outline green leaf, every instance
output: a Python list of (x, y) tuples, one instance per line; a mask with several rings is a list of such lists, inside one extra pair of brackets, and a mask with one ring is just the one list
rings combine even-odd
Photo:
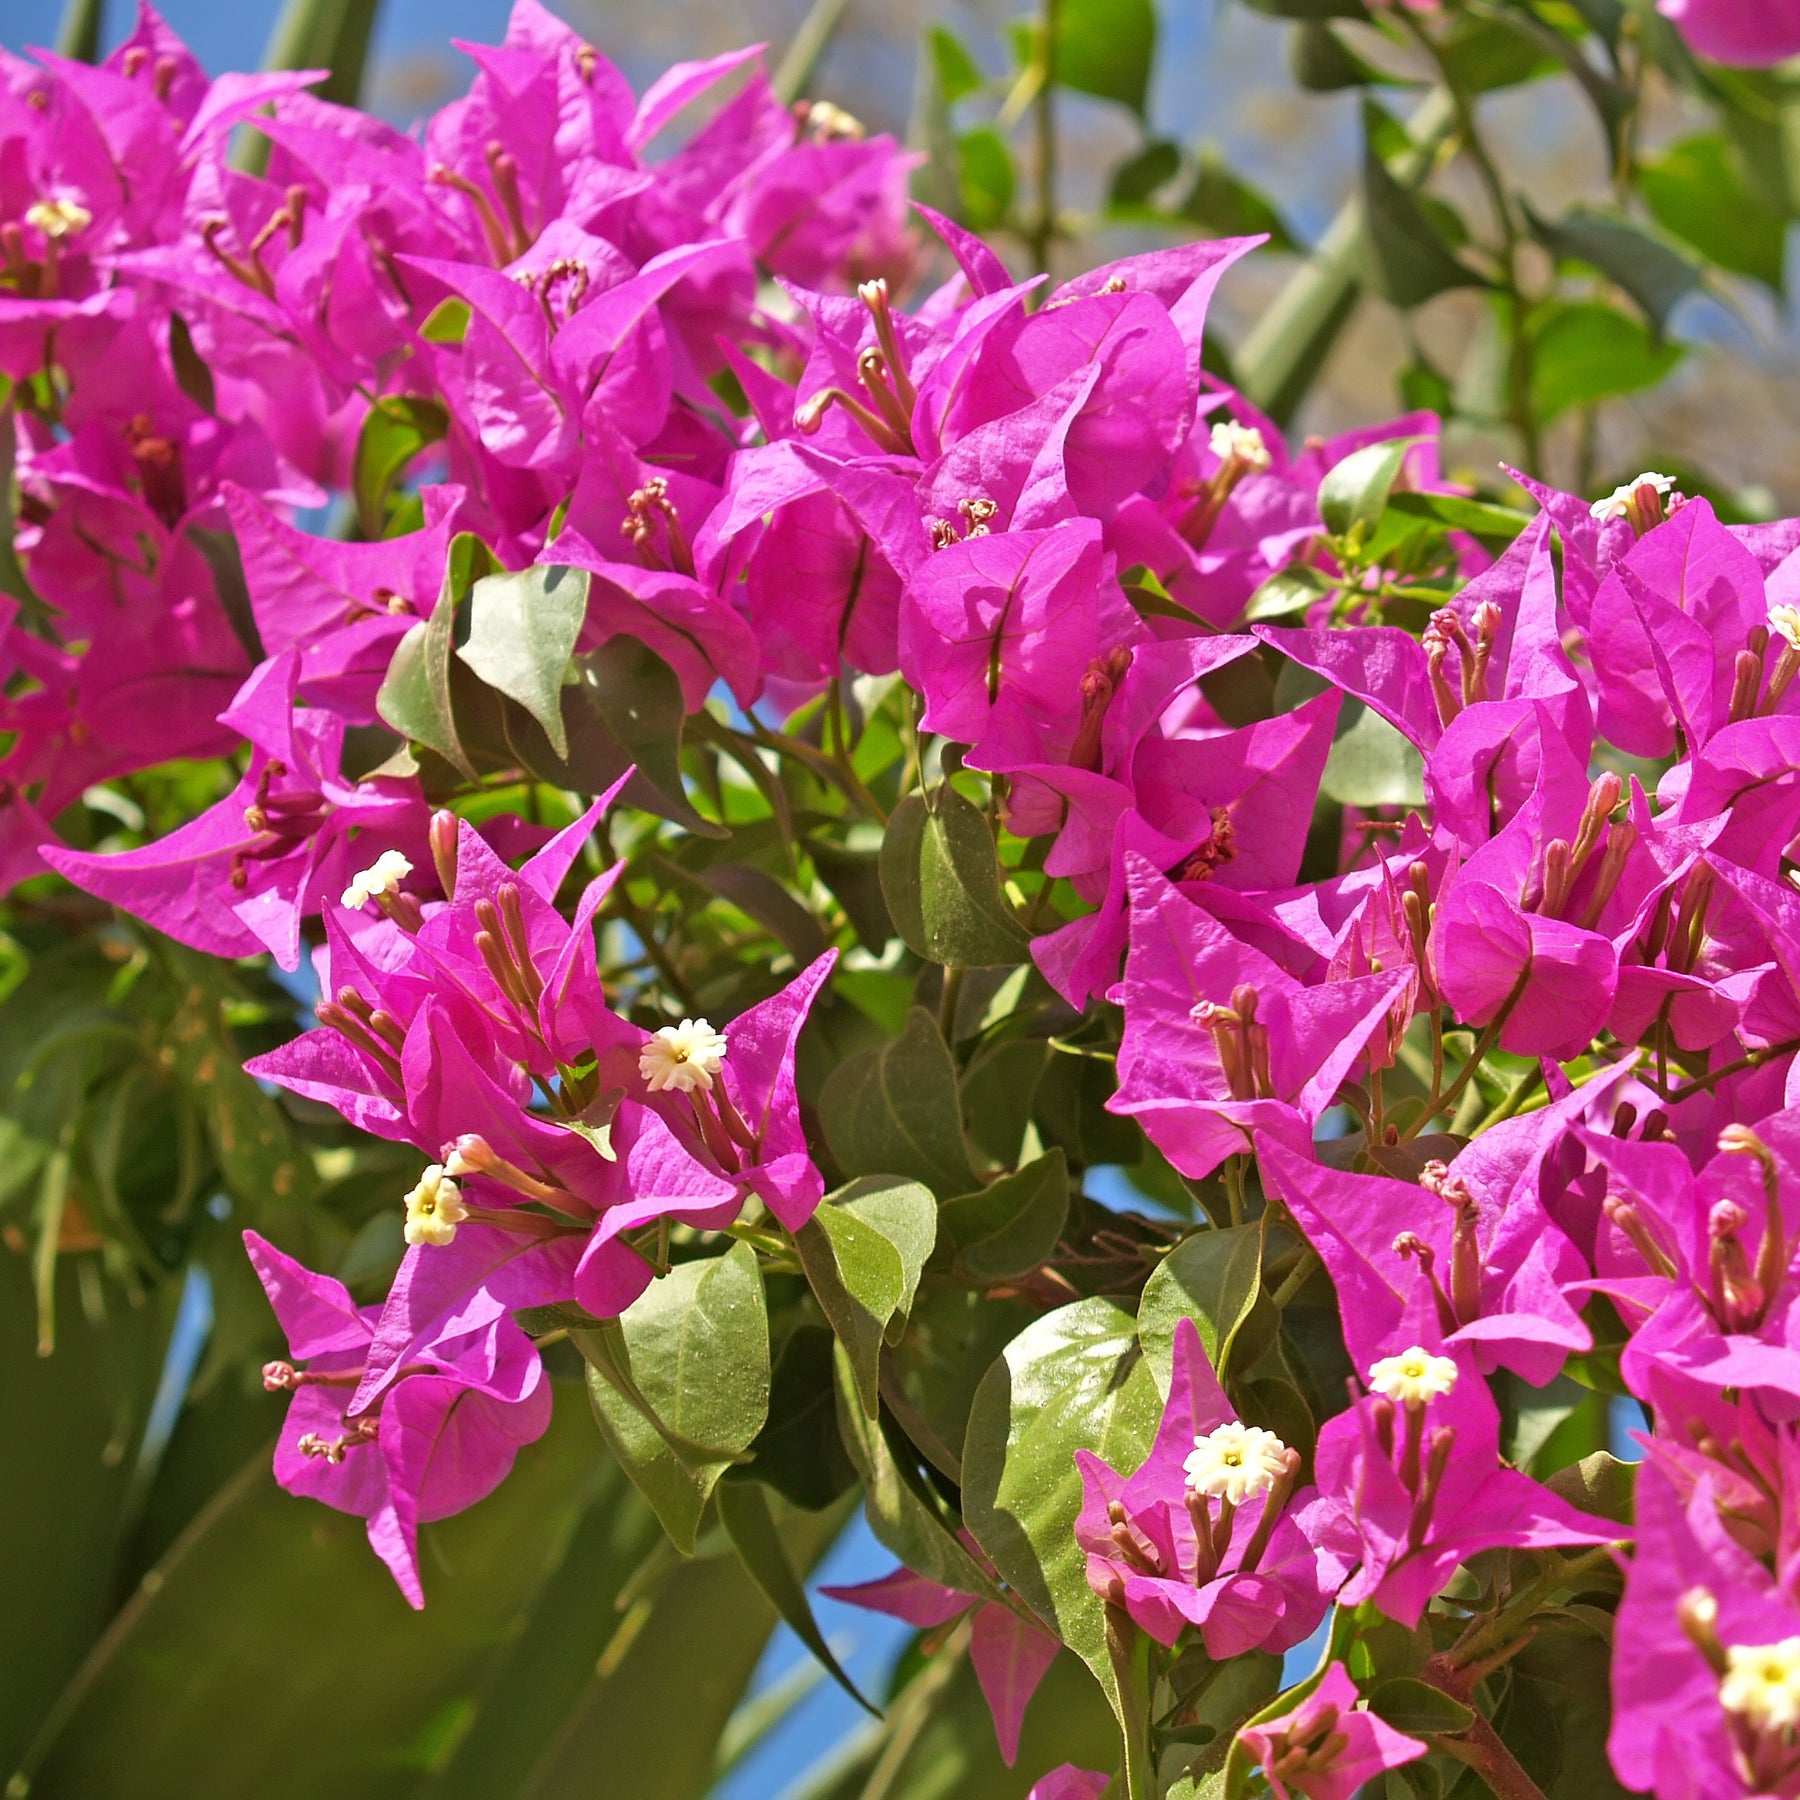
[(1115, 168), (1109, 188), (1107, 211), (1135, 216), (1149, 206), (1155, 193), (1175, 178), (1181, 168), (1181, 152), (1173, 142), (1160, 139), (1150, 142)]
[(1542, 43), (1511, 22), (1500, 18), (1457, 17), (1444, 43), (1445, 57), (1459, 90), (1472, 96), (1519, 85), (1556, 73), (1562, 64)]
[(1051, 77), (1060, 86), (1124, 104), (1142, 117), (1144, 113), (1156, 39), (1156, 14), (1151, 0), (1059, 0), (1054, 10), (1054, 44), (1050, 61)]
[(522, 571), (485, 577), (475, 583), (471, 594), (469, 639), (456, 653), (488, 686), (518, 702), (544, 729), (558, 757), (567, 760), (569, 749), (561, 705), (564, 677), (586, 614), (591, 577), (583, 570), (537, 564)]
[(1194, 1320), (1209, 1361), (1223, 1381), (1237, 1335), (1251, 1315), (1261, 1284), (1261, 1225), (1247, 1224), (1192, 1233), (1163, 1258), (1145, 1285), (1139, 1308), (1138, 1325), (1144, 1351), (1162, 1392), (1167, 1392), (1177, 1325), (1183, 1317)]
[(700, 1515), (723, 1473), (749, 1447), (767, 1418), (770, 1383), (768, 1324), (761, 1274), (753, 1249), (736, 1243), (728, 1253), (678, 1265), (656, 1282), (609, 1328), (570, 1333), (589, 1365), (588, 1393), (603, 1434), (631, 1480), (649, 1500), (679, 1550), (692, 1552)]
[(0, 1540), (0, 1589), (8, 1598), (0, 1614), (0, 1770), (10, 1773), (114, 1608), (119, 1559), (129, 1521), (125, 1507), (178, 1291), (172, 1286), (132, 1306), (118, 1291), (105, 1291), (98, 1317), (83, 1307), (76, 1266), (65, 1257), (55, 1271), (60, 1325), (54, 1355), (40, 1355), (31, 1269), (19, 1256), (0, 1255), (0, 1427), (7, 1441), (30, 1449), (16, 1461), (6, 1480), (6, 1532)]
[(1029, 938), (1001, 893), (999, 864), (986, 816), (944, 780), (929, 795), (908, 795), (892, 812), (883, 841), (880, 870), (883, 893), (897, 932), (915, 954), (951, 968), (1018, 964), (1029, 957)]
[(827, 1078), (819, 1100), (820, 1117), (832, 1154), (847, 1174), (893, 1174), (920, 1181), (944, 1198), (969, 1192), (976, 1184), (962, 1133), (955, 1064), (929, 1012), (914, 1007), (899, 1038), (845, 1061)]
[(879, 1718), (879, 1712), (857, 1689), (832, 1653), (818, 1627), (804, 1589), (785, 1552), (762, 1485), (755, 1482), (727, 1483), (716, 1493), (720, 1519), (746, 1572), (822, 1667), (863, 1708)]
[(989, 125), (978, 125), (957, 138), (958, 175), (966, 221), (973, 230), (990, 231), (1000, 226), (1010, 213), (1015, 189), (1015, 176), (1011, 152), (999, 132)]
[(1251, 9), (1267, 16), (1293, 20), (1315, 20), (1331, 18), (1367, 19), (1369, 15), (1362, 0), (1243, 0)]
[(1617, 284), (1639, 305), (1661, 335), (1674, 308), (1700, 285), (1704, 272), (1693, 259), (1624, 218), (1584, 207), (1576, 208), (1554, 224), (1541, 218), (1526, 204), (1525, 214), (1538, 241), (1557, 258), (1588, 264)]
[(486, 545), (471, 533), (459, 533), (452, 541), (438, 598), (430, 617), (412, 626), (397, 646), (377, 697), (378, 714), (401, 735), (438, 753), (469, 780), (477, 779), (458, 731), (451, 693), (450, 670), (457, 610), (477, 580), (496, 566)]
[(958, 1520), (947, 1514), (942, 1500), (925, 1483), (914, 1450), (884, 1407), (879, 1419), (869, 1419), (861, 1404), (857, 1381), (845, 1348), (839, 1343), (835, 1353), (837, 1420), (843, 1444), (863, 1483), (865, 1514), (874, 1537), (911, 1569), (937, 1582), (988, 1599), (1000, 1599), (999, 1590), (957, 1537)]
[(1365, 101), (1364, 118), (1367, 139), (1363, 163), (1363, 190), (1367, 227), (1367, 283), (1401, 310), (1413, 308), (1443, 292), (1458, 287), (1488, 285), (1483, 278), (1460, 262), (1447, 245), (1438, 223), (1416, 195), (1394, 178), (1377, 146), (1383, 125), (1393, 125), (1374, 103)]
[(1396, 1729), (1413, 1735), (1438, 1734), (1457, 1736), (1467, 1730), (1475, 1716), (1473, 1711), (1442, 1690), (1414, 1677), (1396, 1676), (1381, 1682), (1367, 1695), (1368, 1709)]
[(1299, 86), (1312, 92), (1332, 92), (1387, 80), (1386, 75), (1355, 53), (1326, 21), (1299, 21), (1290, 37), (1288, 49), (1289, 65)]
[(522, 710), (509, 715), (505, 728), (520, 760), (544, 779), (582, 794), (599, 794), (630, 767), (637, 771), (620, 796), (622, 803), (670, 820), (695, 836), (718, 839), (730, 834), (695, 811), (688, 798), (679, 765), (686, 707), (678, 675), (663, 659), (635, 638), (619, 634), (592, 652), (574, 658), (575, 680), (562, 688), (562, 716), (568, 743), (567, 757), (560, 756), (541, 725)]
[(1551, 1491), (1581, 1510), (1617, 1522), (1628, 1529), (1632, 1518), (1632, 1501), (1638, 1464), (1620, 1462), (1606, 1451), (1589, 1454), (1576, 1463), (1549, 1476), (1544, 1483)]
[(596, 1473), (591, 1434), (566, 1394), (545, 1438), (524, 1448), (497, 1492), (460, 1516), (423, 1528), (421, 1550), (431, 1611), (414, 1614), (369, 1546), (362, 1520), (285, 1494), (274, 1485), (265, 1448), (226, 1485), (129, 1600), (45, 1725), (34, 1753), (22, 1766), (35, 1800), (158, 1800), (177, 1793), (191, 1800), (315, 1800), (320, 1792), (320, 1723), (329, 1719), (333, 1800), (389, 1800), (397, 1781), (415, 1783), (448, 1748), (445, 1734), (464, 1725), (494, 1654), (559, 1562)]
[(420, 329), (420, 334), (427, 342), (447, 347), (460, 347), (464, 341), (472, 315), (469, 303), (455, 297), (449, 297), (438, 303), (429, 314)]
[(1304, 610), (1332, 591), (1332, 582), (1323, 573), (1306, 565), (1295, 565), (1270, 577), (1252, 595), (1246, 607), (1245, 620), (1251, 622), (1286, 617)]
[(1403, 492), (1389, 495), (1387, 510), (1414, 519), (1439, 523), (1450, 529), (1463, 531), (1492, 546), (1509, 545), (1532, 521), (1529, 515), (1510, 508), (1453, 494)]
[(1391, 724), (1369, 708), (1360, 707), (1334, 741), (1321, 784), (1321, 792), (1328, 798), (1359, 807), (1392, 806), (1420, 806), (1424, 804), (1423, 760), (1420, 752)]
[(1418, 439), (1402, 438), (1373, 443), (1351, 453), (1332, 468), (1321, 481), (1318, 498), (1321, 516), (1328, 530), (1339, 537), (1359, 525), (1366, 534), (1378, 524), (1407, 455)]
[(926, 47), (936, 74), (938, 91), (949, 106), (979, 90), (985, 84), (980, 69), (959, 38), (942, 25), (931, 25), (925, 32)]
[[(464, 1732), (451, 1731), (429, 1774), (408, 1800), (487, 1800), (502, 1794), (517, 1800), (532, 1770), (596, 1679), (596, 1667), (622, 1626), (621, 1614), (647, 1558), (659, 1556), (676, 1565), (655, 1516), (609, 1456), (592, 1457), (592, 1435), (576, 1394), (570, 1396), (568, 1428), (587, 1437), (592, 1465), (591, 1494), (560, 1561), (542, 1583), (529, 1612), (512, 1621), (494, 1655), (493, 1665), (476, 1691), (472, 1720), (463, 1712)], [(642, 1637), (645, 1619), (631, 1619), (631, 1630)]]
[(1234, 173), (1214, 146), (1202, 147), (1195, 181), (1177, 209), (1179, 216), (1201, 227), (1209, 235), (1229, 237), (1267, 235), (1269, 251), (1293, 251), (1299, 247), (1282, 216), (1268, 198)]
[(1074, 1525), (1082, 1504), (1082, 1481), (1072, 1453), (1088, 1449), (1121, 1473), (1134, 1471), (1148, 1452), (1161, 1413), (1161, 1399), (1139, 1346), (1132, 1315), (1112, 1301), (1096, 1297), (1075, 1302), (1040, 1318), (1008, 1346), (978, 1388), (963, 1453), (965, 1521), (1001, 1575), (1089, 1666), (1117, 1709), (1120, 1687), (1108, 1653), (1104, 1607), (1086, 1580), (1086, 1555), (1075, 1542)]
[(914, 1181), (867, 1175), (830, 1195), (794, 1237), (801, 1261), (823, 1312), (850, 1356), (864, 1410), (871, 1419), (876, 1416), (879, 1389), (878, 1366), (883, 1338), (893, 1320), (909, 1311), (936, 1233), (936, 1207), (930, 1193)]
[(1784, 293), (1786, 219), (1783, 210), (1752, 190), (1735, 149), (1722, 134), (1708, 133), (1682, 139), (1659, 154), (1645, 156), (1637, 173), (1638, 188), (1656, 221), (1719, 267), (1758, 280), (1777, 294)]
[(726, 1480), (757, 1479), (796, 1506), (813, 1512), (824, 1509), (856, 1483), (856, 1472), (845, 1451), (837, 1428), (833, 1367), (833, 1333), (818, 1325), (800, 1324), (786, 1336), (772, 1372), (768, 1420), (752, 1446), (752, 1460), (732, 1470)]
[(388, 497), (407, 466), (421, 450), (447, 436), (448, 414), (440, 403), (421, 396), (389, 395), (378, 398), (365, 417), (358, 438), (353, 464), (352, 485), (360, 530), (371, 541), (383, 537), (388, 521)]
[(1593, 403), (1654, 386), (1669, 374), (1685, 353), (1679, 344), (1656, 342), (1645, 324), (1600, 303), (1555, 304), (1544, 309), (1528, 324), (1532, 350), (1532, 401), (1535, 412), (1545, 424), (1570, 407)]
[[(631, 1800), (697, 1800), (709, 1791), (723, 1734), (746, 1694), (776, 1622), (776, 1613), (733, 1555), (711, 1555), (681, 1563), (650, 1592), (635, 1597), (593, 1674), (555, 1732), (526, 1743), (535, 1752), (524, 1780), (463, 1793), (459, 1800), (570, 1800), (576, 1796), (629, 1796)], [(785, 1520), (783, 1541), (796, 1570), (810, 1570), (841, 1527), (838, 1515)], [(437, 1800), (429, 1791), (408, 1800)]]
[(1024, 1299), (998, 1298), (993, 1293), (926, 1278), (898, 1340), (886, 1348), (882, 1365), (884, 1401), (917, 1450), (955, 1483), (962, 1481), (961, 1454), (976, 1389), (996, 1355), (1038, 1315), (1038, 1309)]
[(987, 1285), (1017, 1278), (1039, 1267), (1053, 1253), (1067, 1217), (1069, 1188), (1064, 1150), (1057, 1146), (1015, 1173), (999, 1178), (980, 1191), (946, 1201), (938, 1215), (939, 1250), (959, 1277)]

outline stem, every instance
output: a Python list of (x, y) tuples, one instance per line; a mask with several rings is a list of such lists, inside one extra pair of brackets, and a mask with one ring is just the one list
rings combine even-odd
[(1507, 1095), (1484, 1120), (1477, 1131), (1483, 1131), (1514, 1116), (1529, 1096), (1544, 1079), (1541, 1062), (1522, 1076)]
[(1040, 24), (1043, 77), (1034, 100), (1034, 118), (1036, 131), (1038, 200), (1036, 220), (1029, 239), (1034, 270), (1042, 275), (1049, 272), (1052, 246), (1056, 230), (1056, 123), (1054, 94), (1056, 82), (1055, 52), (1058, 0), (1041, 0)]
[(771, 78), (771, 88), (784, 105), (791, 105), (805, 94), (819, 61), (829, 46), (847, 8), (848, 0), (815, 0)]
[(964, 968), (946, 965), (944, 971), (944, 977), (940, 998), (938, 1019), (940, 1031), (947, 1045), (953, 1046), (956, 1014), (965, 974)]
[(1661, 1080), (1653, 1079), (1647, 1074), (1641, 1077), (1665, 1104), (1676, 1104), (1694, 1094), (1705, 1091), (1732, 1075), (1756, 1068), (1777, 1057), (1800, 1049), (1800, 1038), (1794, 1038), (1753, 1051), (1731, 1063), (1672, 1090), (1666, 1087), (1666, 1072)]
[[(1366, 250), (1367, 216), (1360, 191), (1345, 203), (1304, 264), (1289, 279), (1247, 334), (1234, 359), (1241, 389), (1253, 403), (1284, 426), (1291, 421), (1361, 299), (1359, 276)], [(1434, 89), (1409, 120), (1406, 128), (1418, 149), (1396, 176), (1405, 184), (1417, 184), (1428, 171), (1437, 150), (1449, 133), (1455, 116), (1448, 94)]]
[(848, 725), (843, 706), (840, 678), (832, 681), (828, 691), (827, 715), (833, 739), (833, 762), (841, 777), (847, 792), (885, 829), (889, 815), (874, 797), (854, 768)]
[(1287, 1305), (1319, 1266), (1320, 1260), (1316, 1252), (1309, 1245), (1301, 1254), (1292, 1268), (1271, 1296), (1272, 1305), (1279, 1311)]
[(1611, 1546), (1597, 1546), (1572, 1559), (1557, 1558), (1553, 1566), (1522, 1589), (1488, 1623), (1454, 1647), (1443, 1660), (1448, 1668), (1465, 1673), (1487, 1653), (1505, 1644), (1549, 1596), (1577, 1581), (1590, 1570), (1612, 1561)]
[(860, 1800), (886, 1800), (910, 1752), (931, 1715), (933, 1702), (950, 1681), (968, 1648), (973, 1628), (968, 1618), (961, 1621), (926, 1667), (908, 1684), (891, 1710), (887, 1741), (861, 1793)]
[(1527, 962), (1510, 993), (1473, 1048), (1463, 1067), (1449, 1089), (1437, 1098), (1434, 1083), (1434, 1096), (1427, 1109), (1405, 1135), (1404, 1142), (1418, 1136), (1426, 1124), (1439, 1114), (1450, 1110), (1473, 1078), (1485, 1057), (1494, 1047), (1506, 1023), (1528, 985), (1532, 966)]
[(1499, 1800), (1546, 1800), (1543, 1792), (1518, 1762), (1485, 1717), (1477, 1711), (1473, 1722), (1465, 1735), (1459, 1738), (1438, 1737), (1434, 1741), (1436, 1747), (1475, 1770)]
[(1149, 1660), (1152, 1646), (1148, 1634), (1138, 1629), (1124, 1610), (1110, 1603), (1105, 1606), (1107, 1650), (1116, 1681), (1124, 1755), (1124, 1800), (1155, 1800), (1158, 1790), (1150, 1736), (1151, 1684)]
[(1241, 1153), (1228, 1157), (1223, 1167), (1223, 1179), (1226, 1190), (1231, 1223), (1235, 1226), (1245, 1223), (1244, 1168), (1246, 1157)]
[(1454, 110), (1459, 137), (1486, 190), (1501, 237), (1499, 256), (1510, 317), (1509, 404), (1510, 419), (1521, 440), (1526, 468), (1541, 468), (1541, 439), (1530, 401), (1532, 366), (1531, 345), (1523, 329), (1527, 304), (1518, 280), (1519, 230), (1499, 171), (1481, 137), (1471, 102), (1454, 79), (1453, 69), (1440, 43), (1409, 8), (1400, 6), (1393, 15), (1430, 59)]

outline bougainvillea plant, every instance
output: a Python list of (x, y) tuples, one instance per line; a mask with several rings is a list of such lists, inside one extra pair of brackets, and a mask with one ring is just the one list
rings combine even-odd
[[(106, 61), (0, 59), (1, 877), (9, 891), (8, 1196), (47, 1354), (91, 1357), (108, 1314), (132, 1318), (148, 1417), (180, 1267), (210, 1270), (214, 1349), (172, 1440), (167, 1407), (132, 1527), (146, 1579), (25, 1744), (8, 1795), (110, 1793), (91, 1760), (123, 1717), (156, 1757), (257, 1754), (157, 1735), (187, 1705), (170, 1670), (235, 1661), (229, 1601), (259, 1567), (298, 1571), (259, 1618), (277, 1646), (257, 1679), (303, 1706), (318, 1645), (393, 1645), (376, 1691), (416, 1732), (356, 1793), (540, 1792), (494, 1775), (496, 1714), (556, 1792), (558, 1759), (633, 1726), (629, 1686), (582, 1712), (586, 1680), (742, 1685), (714, 1628), (746, 1605), (783, 1616), (840, 1681), (803, 1579), (857, 1504), (896, 1567), (833, 1594), (917, 1629), (873, 1738), (820, 1793), (886, 1794), (958, 1696), (985, 1699), (1006, 1791), (1053, 1799), (1653, 1792), (1667, 1800), (1800, 1794), (1800, 1589), (1790, 1474), (1800, 1467), (1800, 519), (1743, 523), (1656, 471), (1595, 499), (1511, 470), (1486, 498), (1446, 474), (1434, 411), (1296, 445), (1223, 374), (1206, 314), (1255, 236), (1182, 241), (1058, 278), (1017, 274), (987, 240), (908, 195), (915, 157), (826, 102), (788, 104), (752, 52), (672, 69), (641, 96), (571, 28), (523, 0), (467, 92), (410, 136), (313, 94), (317, 71), (209, 78), (149, 8)], [(1790, 9), (1668, 3), (1702, 55), (1773, 62)], [(332, 1514), (351, 1519), (408, 1604), (367, 1589)], [(83, 1419), (68, 1407), (10, 1445), (23, 1461)], [(319, 1719), (315, 1778), (337, 1791), (331, 1720)]]

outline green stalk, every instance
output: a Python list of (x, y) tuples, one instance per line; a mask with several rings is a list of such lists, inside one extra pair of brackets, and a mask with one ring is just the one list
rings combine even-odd
[[(354, 107), (360, 99), (370, 38), (381, 0), (286, 0), (272, 33), (262, 63), (266, 70), (326, 69), (329, 76), (312, 91), (319, 97), (337, 104)], [(267, 167), (270, 140), (252, 129), (241, 133), (232, 156), (233, 167), (259, 176)]]
[(820, 60), (828, 48), (847, 9), (848, 0), (815, 0), (771, 78), (771, 87), (784, 104), (791, 105), (806, 94)]
[(58, 53), (68, 58), (90, 64), (99, 62), (104, 6), (104, 0), (66, 0), (56, 42)]
[[(1305, 264), (1287, 282), (1250, 331), (1233, 358), (1241, 389), (1249, 400), (1281, 424), (1290, 423), (1359, 303), (1361, 274), (1367, 253), (1367, 220), (1360, 192), (1347, 201)], [(1428, 95), (1406, 125), (1416, 149), (1396, 174), (1404, 183), (1421, 184), (1456, 123), (1455, 103), (1447, 92), (1439, 88)]]

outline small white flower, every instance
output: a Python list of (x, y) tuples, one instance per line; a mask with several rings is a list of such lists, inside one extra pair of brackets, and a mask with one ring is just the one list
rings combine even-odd
[(1720, 1701), (1726, 1710), (1742, 1718), (1758, 1731), (1787, 1731), (1800, 1724), (1800, 1635), (1765, 1646), (1731, 1646), (1726, 1649), (1727, 1668), (1720, 1685)]
[(92, 214), (85, 206), (71, 199), (61, 198), (34, 203), (25, 213), (25, 221), (50, 239), (57, 240), (79, 233), (92, 222)]
[(1593, 503), (1590, 509), (1592, 518), (1603, 521), (1628, 518), (1637, 491), (1644, 486), (1651, 486), (1665, 502), (1674, 490), (1675, 484), (1672, 478), (1653, 471), (1646, 471), (1632, 481), (1617, 488), (1609, 495)]
[(427, 1166), (417, 1184), (405, 1197), (404, 1237), (407, 1245), (445, 1247), (454, 1241), (457, 1227), (468, 1215), (468, 1209), (463, 1205), (458, 1184), (438, 1162)]
[(1792, 604), (1775, 604), (1768, 609), (1767, 623), (1772, 634), (1782, 639), (1791, 648), (1800, 649), (1800, 607)]
[(1259, 429), (1253, 426), (1245, 426), (1233, 420), (1223, 419), (1212, 424), (1209, 441), (1212, 452), (1226, 462), (1234, 460), (1242, 467), (1252, 472), (1264, 472), (1272, 466), (1272, 456)]
[(397, 895), (401, 882), (412, 872), (413, 864), (399, 851), (390, 849), (381, 853), (372, 866), (356, 875), (342, 895), (342, 904), (346, 909), (359, 910), (372, 900)]
[(726, 1037), (713, 1029), (705, 1019), (685, 1019), (677, 1026), (664, 1026), (640, 1050), (639, 1071), (652, 1093), (667, 1091), (710, 1091), (729, 1048)]
[(1370, 1369), (1370, 1385), (1374, 1392), (1405, 1406), (1422, 1405), (1433, 1398), (1449, 1394), (1455, 1386), (1459, 1371), (1453, 1359), (1432, 1354), (1416, 1345), (1403, 1353), (1378, 1360)]
[(1267, 1492), (1288, 1473), (1286, 1444), (1272, 1432), (1230, 1421), (1195, 1441), (1195, 1448), (1183, 1462), (1188, 1487), (1199, 1494), (1239, 1506), (1249, 1497)]

